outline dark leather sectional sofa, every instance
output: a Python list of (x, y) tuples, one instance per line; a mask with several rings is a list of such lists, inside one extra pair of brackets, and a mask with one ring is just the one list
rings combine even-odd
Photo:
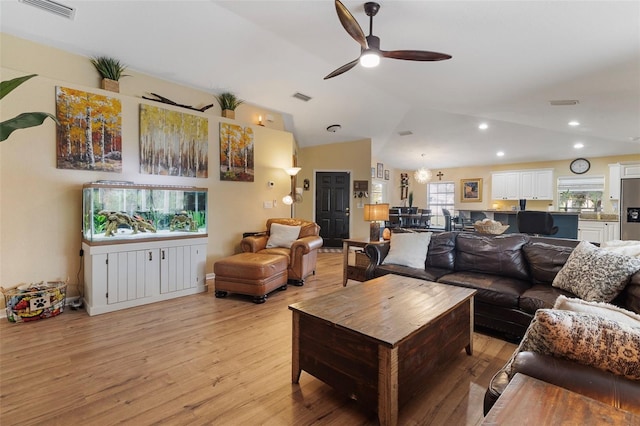
[[(551, 283), (579, 241), (553, 238), (535, 237), (522, 234), (490, 235), (455, 231), (432, 234), (424, 269), (382, 263), (389, 250), (389, 243), (366, 245), (365, 251), (371, 260), (365, 275), (369, 279), (391, 273), (442, 283), (477, 289), (474, 301), (474, 322), (476, 326), (496, 331), (508, 338), (517, 339), (523, 336), (537, 309), (542, 308), (552, 308), (557, 296), (577, 297), (569, 292), (553, 287)], [(640, 272), (637, 272), (620, 295), (612, 303), (640, 314)]]
[[(381, 264), (389, 250), (389, 243), (366, 245), (365, 250), (371, 260), (366, 273), (368, 279), (391, 273), (454, 285), (473, 288), (477, 290), (474, 300), (474, 325), (496, 331), (513, 338), (522, 337), (538, 308), (552, 308), (558, 296), (577, 297), (571, 293), (552, 287), (551, 283), (579, 241), (514, 234), (493, 236), (462, 232), (442, 232), (432, 234), (424, 269)], [(530, 352), (519, 352), (515, 359), (513, 370), (576, 392), (607, 404), (640, 414), (640, 383), (593, 367), (554, 357)], [(623, 291), (612, 303), (640, 314), (640, 272), (636, 272)], [(484, 414), (488, 412), (510, 381), (504, 367), (493, 376), (485, 395)]]

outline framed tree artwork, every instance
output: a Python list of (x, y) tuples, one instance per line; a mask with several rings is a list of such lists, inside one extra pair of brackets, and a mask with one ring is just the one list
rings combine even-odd
[(377, 178), (381, 179), (383, 178), (383, 174), (384, 168), (383, 163), (377, 163)]
[(482, 178), (476, 178), (472, 179), (461, 179), (461, 202), (482, 202), (482, 185), (483, 181)]

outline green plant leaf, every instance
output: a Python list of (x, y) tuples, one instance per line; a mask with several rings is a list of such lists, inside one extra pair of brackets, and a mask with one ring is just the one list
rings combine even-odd
[(31, 78), (36, 76), (37, 74), (28, 75), (10, 80), (0, 82), (0, 99), (4, 98), (8, 94), (17, 87), (23, 83)]
[(57, 118), (51, 114), (42, 112), (26, 112), (28, 113), (23, 113), (13, 118), (0, 123), (0, 141), (4, 141), (16, 130), (38, 126), (42, 124), (46, 118), (50, 118), (59, 124)]

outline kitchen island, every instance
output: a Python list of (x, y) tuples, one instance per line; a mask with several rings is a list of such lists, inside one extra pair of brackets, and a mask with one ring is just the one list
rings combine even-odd
[[(509, 224), (509, 228), (504, 233), (518, 233), (517, 216), (518, 211), (496, 210), (460, 210), (460, 212), (466, 216), (471, 218), (472, 221), (481, 220), (485, 218), (489, 218), (500, 222), (505, 225)], [(552, 237), (574, 239), (578, 239), (578, 221), (580, 214), (577, 212), (568, 212), (552, 211), (551, 214), (554, 220), (554, 226), (558, 226), (558, 232)]]

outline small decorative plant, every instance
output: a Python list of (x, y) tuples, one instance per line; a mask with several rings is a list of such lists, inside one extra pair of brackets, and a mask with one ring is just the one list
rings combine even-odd
[(408, 195), (408, 203), (410, 208), (412, 208), (414, 199), (414, 194), (412, 190)]
[(119, 92), (119, 79), (128, 75), (123, 73), (128, 67), (115, 58), (103, 56), (91, 58), (91, 62), (103, 78), (102, 85), (102, 89), (103, 89), (115, 92)]
[(228, 118), (235, 119), (235, 109), (245, 101), (238, 98), (235, 94), (228, 92), (224, 92), (218, 95), (214, 95), (222, 110), (222, 116)]
[[(50, 118), (59, 124), (57, 118), (51, 114), (43, 112), (25, 112), (13, 118), (0, 123), (0, 141), (4, 141), (16, 130), (38, 126), (42, 124), (46, 118)], [(38, 74), (33, 74), (6, 81), (2, 81), (0, 84), (0, 99), (2, 99), (12, 91), (26, 81), (37, 75)]]
[(95, 66), (96, 70), (100, 73), (102, 77), (116, 81), (117, 81), (122, 77), (128, 76), (125, 74), (123, 74), (127, 67), (126, 65), (122, 64), (119, 60), (112, 58), (104, 56), (99, 56), (91, 59), (91, 63)]

